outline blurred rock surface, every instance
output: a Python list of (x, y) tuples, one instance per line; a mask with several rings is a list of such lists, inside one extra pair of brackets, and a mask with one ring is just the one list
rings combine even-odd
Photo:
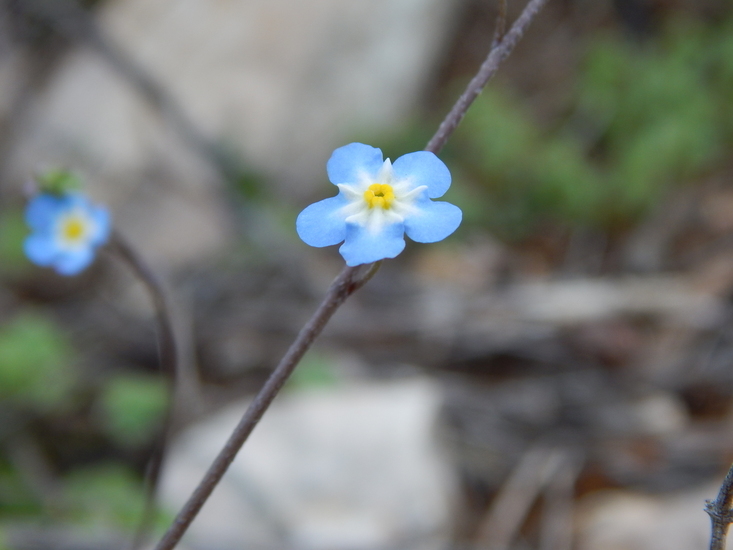
[[(452, 473), (434, 443), (433, 426), (441, 401), (439, 388), (427, 379), (418, 378), (386, 383), (366, 383), (296, 391), (283, 395), (272, 406), (191, 528), (188, 543), (192, 549), (231, 548), (377, 549), (382, 548), (426, 549), (439, 547), (446, 541), (450, 507), (455, 489)], [(245, 409), (242, 402), (203, 421), (181, 434), (168, 457), (162, 489), (163, 502), (171, 509), (177, 509), (195, 486)]]
[[(703, 509), (705, 500), (715, 498), (720, 487), (712, 484), (701, 488), (660, 495), (613, 491), (604, 492), (589, 496), (578, 503), (579, 525), (578, 550), (687, 550), (693, 548), (705, 548), (709, 545), (710, 521)], [(726, 549), (733, 549), (733, 542), (728, 538)]]

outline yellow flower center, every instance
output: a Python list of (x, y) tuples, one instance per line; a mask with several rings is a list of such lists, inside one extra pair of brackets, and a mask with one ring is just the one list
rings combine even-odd
[(375, 183), (370, 186), (364, 194), (364, 199), (370, 208), (374, 208), (379, 207), (385, 209), (389, 209), (394, 201), (395, 197), (392, 185)]
[(63, 222), (62, 230), (62, 234), (65, 240), (72, 241), (77, 241), (81, 239), (85, 236), (87, 228), (86, 224), (83, 220), (76, 216), (72, 216)]

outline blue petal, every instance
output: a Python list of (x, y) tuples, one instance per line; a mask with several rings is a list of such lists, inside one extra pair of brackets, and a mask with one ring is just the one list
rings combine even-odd
[(90, 247), (83, 247), (76, 251), (72, 252), (68, 252), (58, 257), (54, 264), (54, 268), (59, 274), (69, 276), (77, 274), (86, 268), (94, 259), (94, 250)]
[(350, 202), (340, 193), (337, 196), (320, 201), (309, 206), (301, 212), (296, 221), (296, 229), (299, 236), (306, 244), (316, 247), (323, 247), (337, 244), (345, 239), (347, 233), (345, 220), (346, 216), (340, 213), (341, 209)]
[(97, 246), (103, 244), (108, 240), (111, 229), (111, 218), (108, 210), (103, 207), (90, 206), (90, 214), (96, 226), (96, 233), (90, 238), (90, 244)]
[(427, 194), (430, 198), (437, 198), (443, 195), (451, 185), (451, 175), (446, 165), (432, 152), (424, 151), (418, 151), (401, 156), (393, 164), (393, 173), (395, 181), (410, 179), (415, 187), (424, 185), (428, 187)]
[(65, 194), (59, 199), (64, 201), (66, 208), (71, 209), (75, 207), (82, 208), (80, 209), (88, 210), (92, 207), (90, 202), (86, 195), (78, 192), (73, 192)]
[(396, 257), (405, 247), (404, 235), (404, 227), (402, 223), (397, 223), (385, 226), (379, 233), (373, 233), (359, 225), (348, 223), (347, 228), (345, 243), (340, 247), (339, 251), (346, 261), (347, 265), (352, 266), (376, 262), (383, 259)]
[(366, 174), (371, 178), (375, 178), (383, 164), (383, 155), (380, 149), (360, 143), (353, 143), (336, 149), (332, 154), (327, 164), (327, 171), (329, 179), (333, 184), (349, 184), (359, 182), (361, 175)]
[(36, 196), (29, 201), (25, 210), (25, 219), (27, 224), (33, 229), (39, 231), (46, 231), (53, 227), (57, 216), (65, 207), (63, 199), (49, 194), (44, 193)]
[(52, 264), (58, 253), (58, 250), (52, 237), (47, 235), (35, 233), (28, 236), (24, 242), (24, 251), (29, 260), (37, 265), (46, 267)]
[(417, 211), (404, 220), (405, 232), (413, 241), (424, 243), (430, 243), (443, 240), (457, 229), (462, 219), (462, 211), (456, 206), (446, 202), (436, 202), (426, 199), (415, 204)]

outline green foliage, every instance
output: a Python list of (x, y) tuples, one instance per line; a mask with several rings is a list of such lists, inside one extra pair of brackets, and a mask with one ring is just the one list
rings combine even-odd
[(245, 199), (249, 201), (254, 201), (262, 199), (266, 187), (264, 183), (264, 177), (258, 173), (251, 171), (240, 170), (231, 181), (233, 188)]
[(15, 516), (25, 515), (30, 516), (41, 513), (41, 504), (19, 474), (4, 460), (0, 459), (0, 514), (11, 514)]
[(64, 494), (71, 518), (76, 523), (98, 527), (111, 527), (132, 529), (139, 523), (145, 502), (143, 487), (138, 477), (127, 467), (115, 464), (109, 464), (101, 466), (87, 467), (73, 472), (64, 479)]
[(58, 169), (54, 170), (49, 170), (36, 178), (42, 192), (61, 195), (69, 192), (81, 190), (82, 186), (81, 180), (77, 175), (67, 170)]
[(0, 329), (0, 399), (25, 407), (41, 411), (52, 409), (66, 403), (76, 379), (76, 374), (71, 366), (72, 350), (70, 343), (59, 328), (47, 318), (35, 314), (27, 313), (16, 317)]
[(134, 446), (146, 443), (157, 433), (168, 402), (167, 391), (164, 382), (156, 377), (126, 374), (118, 376), (109, 381), (104, 387), (100, 396), (100, 403), (104, 427), (108, 434), (116, 441), (124, 445)]
[(602, 39), (595, 44), (588, 57), (588, 69), (580, 83), (580, 104), (587, 116), (605, 121), (606, 127), (600, 127), (608, 185), (621, 214), (633, 214), (642, 211), (653, 203), (667, 186), (693, 178), (717, 159), (723, 147), (726, 121), (718, 117), (720, 105), (715, 93), (716, 78), (705, 78), (706, 59), (714, 48), (708, 42), (715, 42), (717, 37), (704, 40), (695, 28), (680, 27), (672, 30), (667, 44), (651, 45), (641, 52), (617, 39)]
[(568, 107), (567, 119), (559, 122), (558, 129), (542, 129), (523, 106), (495, 88), (487, 89), (472, 107), (445, 152), (455, 177), (473, 186), (473, 202), (464, 214), (467, 224), (481, 224), (506, 237), (520, 236), (532, 230), (541, 220), (550, 219), (565, 223), (607, 227), (632, 222), (657, 202), (672, 185), (691, 182), (719, 166), (725, 150), (733, 144), (733, 18), (718, 28), (697, 26), (694, 22), (670, 22), (659, 39), (640, 46), (614, 34), (598, 38), (592, 43), (578, 78), (576, 99)]
[(0, 212), (0, 269), (6, 273), (15, 273), (20, 271), (29, 265), (23, 250), (23, 241), (28, 232), (21, 210), (9, 209)]
[[(464, 212), (467, 224), (484, 224), (505, 237), (521, 236), (525, 230), (531, 229), (533, 222), (550, 213), (562, 219), (582, 223), (591, 221), (593, 210), (602, 200), (604, 190), (599, 172), (586, 158), (580, 144), (575, 140), (565, 136), (545, 136), (520, 107), (500, 92), (488, 89), (472, 108), (447, 151), (451, 165), (461, 166), (453, 173), (456, 180), (473, 181), (474, 198), (469, 209)], [(455, 199), (463, 208), (465, 203)]]

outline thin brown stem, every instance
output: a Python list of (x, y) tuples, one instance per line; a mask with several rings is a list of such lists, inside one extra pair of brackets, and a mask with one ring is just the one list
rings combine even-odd
[(711, 529), (710, 550), (724, 550), (725, 546), (727, 533), (730, 525), (733, 521), (733, 511), (731, 508), (733, 504), (733, 464), (724, 479), (716, 499), (706, 501), (705, 510), (711, 518)]
[[(359, 268), (345, 267), (332, 284), (326, 296), (310, 319), (298, 334), (295, 340), (255, 398), (194, 491), (175, 518), (174, 522), (154, 550), (172, 550), (178, 543), (223, 476), (256, 425), (307, 351), (335, 312), (345, 300), (367, 282), (376, 272), (381, 262), (372, 265), (361, 278), (355, 278)], [(493, 48), (476, 76), (451, 110), (425, 149), (437, 154), (460, 122), (468, 108), (521, 38), (529, 24), (547, 0), (530, 0), (524, 11), (497, 47)]]
[(356, 278), (359, 267), (345, 267), (332, 284), (326, 296), (314, 314), (301, 330), (295, 340), (253, 401), (200, 483), (175, 519), (173, 524), (154, 550), (169, 550), (175, 547), (234, 459), (237, 453), (300, 361), (335, 312), (346, 299), (365, 284), (374, 273), (375, 268), (371, 266), (363, 278)]
[(136, 550), (142, 546), (153, 524), (156, 505), (156, 495), (169, 434), (175, 414), (176, 398), (176, 385), (179, 378), (178, 358), (176, 342), (171, 313), (171, 308), (167, 300), (163, 285), (135, 249), (118, 233), (114, 232), (111, 239), (110, 248), (119, 258), (127, 264), (148, 292), (155, 309), (158, 332), (158, 341), (161, 370), (167, 382), (169, 400), (161, 430), (161, 436), (157, 441), (148, 464), (146, 475), (146, 497), (141, 521), (130, 545), (130, 550)]
[(471, 104), (478, 96), (487, 83), (496, 72), (501, 64), (511, 53), (536, 15), (548, 0), (530, 0), (522, 13), (496, 47), (491, 49), (486, 59), (475, 76), (470, 82), (464, 92), (443, 121), (435, 134), (428, 144), (425, 149), (437, 154), (460, 123)]
[(161, 368), (172, 387), (175, 378), (177, 369), (177, 352), (171, 312), (163, 285), (152, 270), (132, 246), (118, 233), (114, 232), (110, 240), (110, 247), (113, 252), (128, 265), (139, 280), (144, 285), (150, 296), (156, 313), (156, 319), (159, 329), (159, 352), (161, 360)]

